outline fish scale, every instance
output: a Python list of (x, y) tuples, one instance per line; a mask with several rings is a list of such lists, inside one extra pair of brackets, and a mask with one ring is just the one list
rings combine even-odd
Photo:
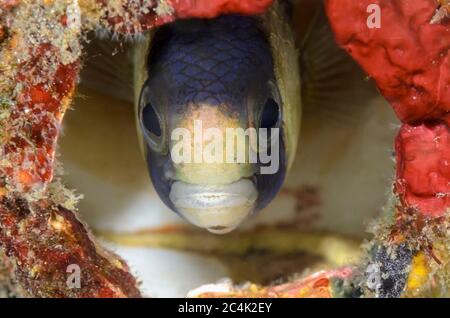
[(264, 73), (273, 75), (273, 64), (270, 46), (257, 18), (237, 16), (224, 16), (212, 22), (203, 20), (181, 21), (161, 28), (155, 35), (155, 40), (159, 45), (154, 45), (149, 61), (149, 69), (160, 68), (172, 85), (168, 89), (172, 105), (183, 106), (192, 103), (207, 103), (211, 105), (242, 105), (245, 97), (245, 90), (250, 76), (259, 76)]

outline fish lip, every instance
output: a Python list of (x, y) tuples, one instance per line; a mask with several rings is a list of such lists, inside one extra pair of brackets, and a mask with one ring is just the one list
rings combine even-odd
[(190, 184), (179, 181), (173, 182), (169, 196), (174, 205), (178, 207), (203, 209), (214, 208), (232, 207), (239, 206), (248, 202), (255, 203), (257, 196), (257, 191), (253, 182), (247, 179), (242, 179), (238, 181), (227, 185), (198, 185)]
[(204, 228), (215, 234), (224, 234), (230, 232), (240, 225), (253, 211), (256, 200), (258, 196), (258, 192), (254, 183), (246, 178), (226, 185), (198, 185), (190, 184), (179, 181), (175, 181), (172, 185), (169, 197), (177, 211), (180, 214), (191, 223), (199, 227)]
[(232, 193), (222, 192), (214, 192), (210, 191), (202, 193), (197, 193), (184, 196), (180, 198), (172, 199), (175, 196), (171, 190), (171, 198), (173, 203), (175, 207), (180, 208), (193, 208), (201, 210), (205, 209), (214, 208), (230, 208), (242, 205), (250, 201), (241, 195)]

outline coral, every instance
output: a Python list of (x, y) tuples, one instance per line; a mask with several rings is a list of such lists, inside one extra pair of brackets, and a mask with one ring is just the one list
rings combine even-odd
[[(328, 13), (337, 40), (366, 71), (369, 75), (375, 79), (381, 92), (392, 105), (403, 125), (396, 143), (397, 159), (397, 180), (396, 189), (405, 205), (415, 207), (422, 213), (429, 215), (442, 215), (448, 207), (449, 203), (447, 196), (450, 190), (448, 162), (449, 152), (447, 145), (450, 103), (450, 27), (450, 20), (445, 19), (439, 23), (430, 23), (439, 5), (436, 0), (419, 0), (400, 2), (386, 0), (372, 1), (332, 1), (327, 1)], [(381, 8), (381, 28), (369, 28), (367, 22), (369, 15), (367, 8), (372, 4), (376, 4)], [(350, 17), (348, 11), (353, 13)]]
[[(140, 295), (134, 279), (128, 272), (126, 264), (114, 255), (102, 249), (93, 242), (83, 224), (77, 220), (73, 213), (59, 206), (51, 206), (45, 199), (32, 205), (19, 199), (13, 201), (9, 199), (2, 199), (0, 206), (0, 220), (2, 227), (0, 234), (0, 240), (8, 256), (17, 263), (16, 276), (22, 287), (33, 296), (47, 297), (136, 297)], [(80, 270), (80, 286), (75, 288), (70, 283), (71, 266), (77, 266)]]
[(227, 281), (216, 284), (206, 285), (190, 292), (188, 297), (209, 298), (213, 297), (218, 298), (228, 297), (226, 298), (328, 298), (340, 296), (335, 292), (335, 286), (341, 285), (343, 281), (351, 277), (352, 271), (349, 267), (334, 271), (323, 271), (315, 273), (303, 279), (296, 280), (288, 283), (269, 287), (265, 287), (252, 284), (245, 284), (242, 286), (233, 286), (231, 282)]
[(189, 17), (212, 18), (220, 14), (229, 14), (233, 13), (246, 14), (259, 14), (264, 12), (271, 4), (274, 0), (241, 1), (243, 0), (214, 0), (216, 1), (206, 0), (195, 1), (189, 0), (168, 0), (168, 1), (174, 9), (175, 16), (182, 18)]
[(27, 295), (24, 290), (22, 290), (20, 286), (17, 282), (14, 273), (14, 266), (10, 260), (10, 259), (6, 257), (2, 251), (0, 251), (0, 298), (22, 297), (26, 297)]
[[(54, 202), (56, 188), (48, 185), (54, 180), (55, 149), (61, 121), (73, 95), (80, 65), (81, 43), (81, 22), (80, 9), (75, 2), (10, 2), (3, 9), (1, 24), (8, 37), (2, 44), (0, 55), (0, 92), (2, 101), (0, 163), (0, 242), (7, 255), (14, 264), (17, 280), (26, 292), (33, 296), (52, 297), (72, 296), (85, 297), (89, 296), (108, 297), (140, 296), (135, 281), (122, 261), (95, 244), (74, 214), (63, 207), (64, 202)], [(73, 263), (82, 268), (80, 288), (73, 289), (66, 283), (69, 276), (68, 269)], [(71, 201), (74, 197), (68, 194), (60, 201)], [(59, 188), (60, 193), (71, 193)]]
[(437, 217), (442, 215), (446, 211), (450, 205), (450, 133), (449, 126), (443, 122), (429, 122), (427, 121), (419, 125), (412, 125), (404, 124), (401, 129), (397, 138), (395, 147), (397, 156), (398, 167), (397, 168), (397, 179), (396, 188), (405, 206), (417, 208), (419, 212), (425, 215)]

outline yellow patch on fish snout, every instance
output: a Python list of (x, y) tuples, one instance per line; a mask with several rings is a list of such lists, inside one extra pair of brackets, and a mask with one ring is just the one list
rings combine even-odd
[(174, 163), (176, 179), (191, 184), (229, 184), (252, 175), (252, 168), (249, 162), (249, 152), (248, 148), (250, 137), (246, 136), (246, 129), (243, 125), (239, 115), (231, 112), (227, 114), (227, 105), (213, 106), (206, 104), (198, 104), (190, 106), (184, 117), (171, 125), (171, 156)]

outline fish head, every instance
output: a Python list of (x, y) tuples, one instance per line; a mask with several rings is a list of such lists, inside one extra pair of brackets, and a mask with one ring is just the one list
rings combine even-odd
[[(238, 227), (248, 216), (263, 209), (277, 194), (285, 178), (287, 165), (283, 123), (283, 104), (275, 77), (270, 47), (264, 35), (256, 36), (248, 41), (225, 29), (219, 28), (212, 34), (195, 31), (195, 38), (191, 38), (192, 32), (183, 33), (183, 29), (161, 37), (160, 43), (156, 42), (148, 58), (149, 75), (142, 88), (138, 107), (139, 123), (145, 145), (147, 165), (154, 187), (165, 204), (193, 224), (214, 233), (221, 234), (227, 233)], [(227, 51), (220, 50), (227, 44), (240, 45), (238, 49)], [(233, 23), (244, 23), (252, 18), (239, 17), (246, 21)]]

